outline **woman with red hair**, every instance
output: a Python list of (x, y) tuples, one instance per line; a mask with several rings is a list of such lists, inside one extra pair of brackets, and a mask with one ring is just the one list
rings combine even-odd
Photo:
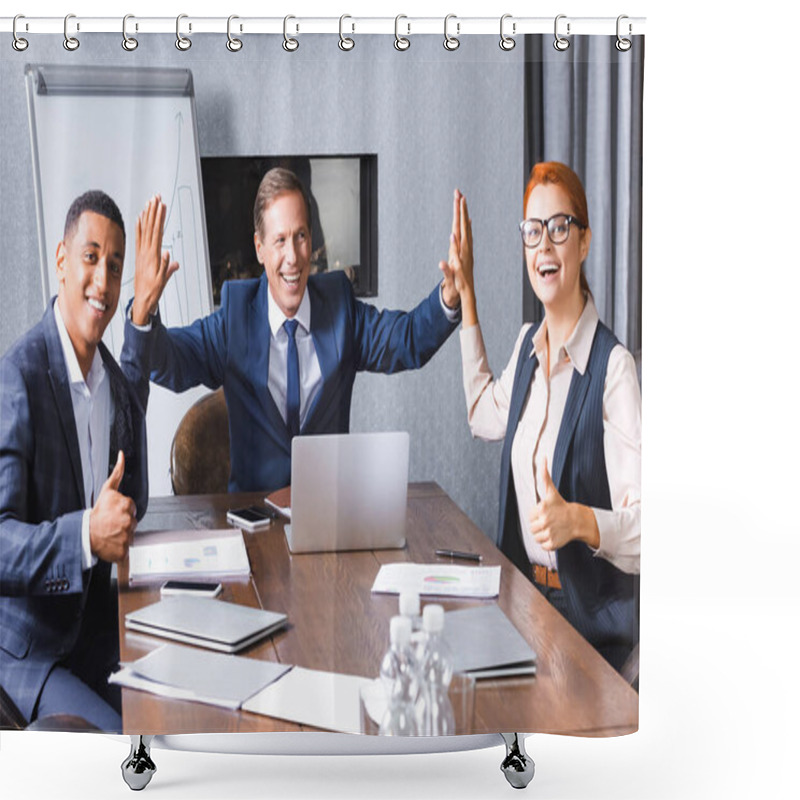
[(550, 162), (534, 165), (524, 196), (524, 218), (520, 225), (528, 278), (546, 313), (540, 325), (523, 324), (506, 369), (496, 380), (489, 367), (478, 319), (473, 277), (472, 230), (465, 198), (456, 190), (449, 259), (439, 267), (457, 285), (462, 305), (461, 350), (468, 419), (473, 436), (488, 440), (505, 440), (501, 463), (498, 545), (550, 601), (616, 669), (621, 670), (638, 640), (640, 537), (641, 396), (634, 359), (600, 320), (583, 269), (592, 238), (585, 193), (579, 177), (565, 164)]

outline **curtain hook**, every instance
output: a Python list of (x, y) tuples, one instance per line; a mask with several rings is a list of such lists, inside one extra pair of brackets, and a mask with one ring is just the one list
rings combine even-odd
[[(66, 50), (73, 51), (77, 49), (80, 45), (79, 40), (75, 37), (70, 36), (68, 32), (68, 24), (70, 19), (74, 19), (76, 15), (74, 14), (66, 14), (64, 21), (64, 40), (63, 45)], [(79, 28), (76, 23), (76, 30), (79, 30)]]
[[(14, 17), (12, 25), (12, 32), (13, 36), (12, 47), (19, 52), (26, 50), (29, 45), (28, 40), (19, 36), (17, 32), (17, 22), (21, 19), (25, 19), (24, 15), (19, 14)], [(27, 23), (26, 28), (27, 30)]]
[[(188, 14), (179, 14), (176, 19), (176, 38), (175, 47), (181, 51), (187, 51), (192, 45), (192, 40), (183, 36), (180, 29), (181, 20), (188, 18)], [(191, 32), (191, 23), (188, 28)]]
[[(617, 50), (621, 52), (626, 52), (631, 49), (632, 43), (629, 38), (623, 38), (621, 35), (621, 21), (629, 19), (628, 15), (621, 15), (617, 18), (616, 31), (617, 40), (615, 44)], [(628, 26), (628, 34), (630, 35), (632, 31), (632, 27), (629, 21)]]
[[(399, 21), (402, 19), (407, 19), (406, 15), (402, 14), (395, 17), (395, 36), (394, 47), (399, 51), (406, 51), (410, 46), (410, 39), (399, 36)], [(410, 34), (410, 24), (407, 23), (407, 33)]]
[(241, 39), (232, 36), (231, 29), (231, 25), (232, 21), (240, 18), (236, 15), (232, 15), (228, 17), (227, 26), (227, 38), (226, 47), (231, 52), (237, 52), (242, 49), (243, 43)]
[[(554, 32), (555, 39), (553, 44), (555, 49), (563, 52), (568, 48), (570, 44), (569, 40), (561, 36), (560, 35), (558, 29), (560, 19), (567, 19), (567, 15), (560, 14), (555, 17)], [(570, 35), (570, 24), (568, 20), (566, 27), (566, 31), (567, 35)]]
[(456, 22), (456, 36), (450, 36), (448, 29), (449, 20), (457, 18), (455, 14), (449, 14), (445, 17), (444, 24), (444, 37), (443, 46), (450, 52), (457, 50), (460, 45), (460, 42), (457, 36), (460, 31), (460, 23)]
[(128, 36), (127, 31), (127, 23), (129, 19), (134, 19), (134, 15), (130, 14), (126, 14), (123, 18), (122, 27), (122, 36), (123, 34), (122, 46), (126, 51), (130, 52), (134, 50), (138, 47), (138, 41), (136, 38)]
[[(499, 45), (502, 50), (509, 51), (514, 49), (516, 42), (511, 36), (507, 36), (504, 32), (504, 24), (506, 19), (512, 19), (512, 14), (503, 14), (500, 20), (500, 40)], [(516, 33), (516, 24), (512, 22), (512, 35)]]
[(294, 16), (288, 15), (284, 18), (283, 32), (284, 38), (282, 45), (287, 52), (293, 52), (299, 47), (299, 43), (298, 39), (288, 36), (287, 27), (288, 21), (296, 19)]
[[(345, 37), (343, 33), (343, 24), (345, 19), (352, 19), (351, 15), (345, 14), (339, 18), (339, 36), (340, 38), (338, 44), (339, 48), (343, 51), (349, 51), (353, 49), (355, 43), (353, 39), (349, 37)], [(354, 24), (351, 24), (352, 32), (354, 32), (355, 28)]]

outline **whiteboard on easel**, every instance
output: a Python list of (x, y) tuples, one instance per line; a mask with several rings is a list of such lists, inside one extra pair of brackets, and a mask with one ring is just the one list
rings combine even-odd
[[(124, 310), (133, 294), (135, 254), (135, 219), (150, 197), (159, 193), (168, 206), (163, 246), (181, 266), (166, 288), (160, 303), (161, 319), (166, 326), (186, 325), (213, 310), (192, 78), (190, 70), (29, 65), (26, 74), (44, 305), (58, 290), (55, 267), (56, 249), (63, 236), (66, 213), (73, 200), (88, 189), (101, 189), (114, 199), (121, 211), (126, 229), (125, 267), (118, 309), (103, 339), (117, 359), (123, 346)], [(152, 385), (147, 414), (150, 495), (170, 494), (169, 454), (174, 432), (187, 409), (208, 390), (202, 386), (178, 395)]]

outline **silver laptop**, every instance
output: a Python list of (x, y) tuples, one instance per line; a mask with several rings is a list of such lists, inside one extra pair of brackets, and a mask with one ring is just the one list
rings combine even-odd
[(408, 432), (362, 433), (295, 437), (292, 442), (291, 525), (285, 525), (287, 542), (291, 553), (398, 548), (405, 547), (405, 537), (409, 449)]

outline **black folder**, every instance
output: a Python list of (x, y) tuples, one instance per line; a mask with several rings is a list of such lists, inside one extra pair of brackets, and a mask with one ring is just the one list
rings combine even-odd
[(453, 655), (454, 669), (471, 675), (477, 679), (535, 674), (537, 657), (535, 652), (497, 604), (491, 604), (447, 612), (445, 618), (443, 636)]

